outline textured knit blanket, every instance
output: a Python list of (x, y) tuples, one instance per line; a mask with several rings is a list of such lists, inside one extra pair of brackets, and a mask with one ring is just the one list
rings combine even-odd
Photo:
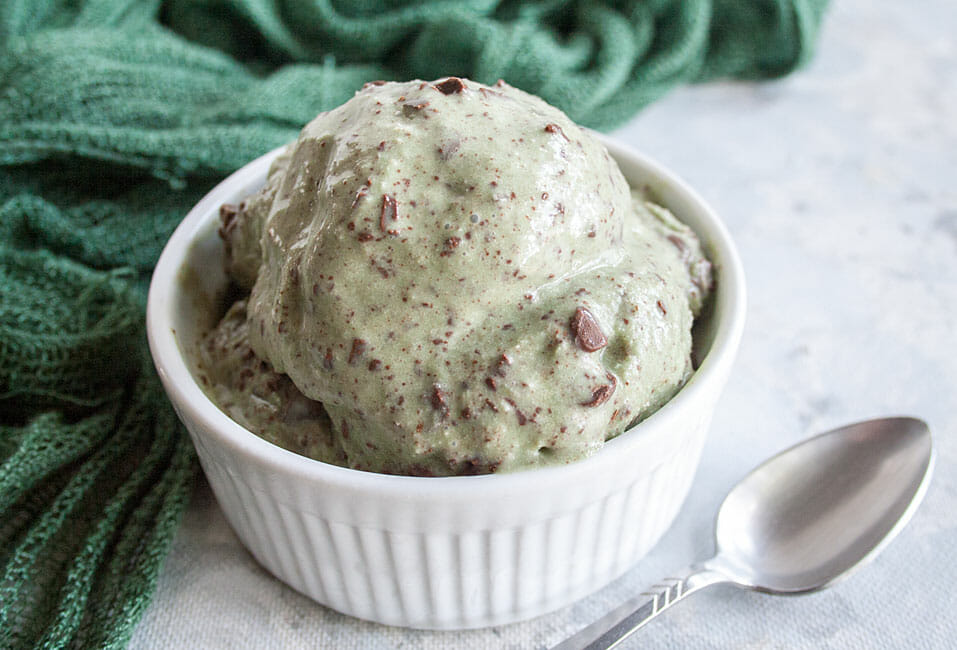
[(315, 114), (343, 102), (367, 80), (461, 76), (490, 84), (500, 77), (559, 106), (578, 122), (597, 128), (614, 127), (677, 84), (720, 77), (761, 78), (785, 74), (809, 58), (825, 0), (630, 0), (611, 1), (385, 0), (1, 0), (0, 5), (0, 648), (122, 647), (148, 602), (197, 470), (192, 449), (160, 387), (145, 345), (143, 317), (148, 277), (163, 244), (187, 209), (223, 176), (262, 153), (289, 140)]

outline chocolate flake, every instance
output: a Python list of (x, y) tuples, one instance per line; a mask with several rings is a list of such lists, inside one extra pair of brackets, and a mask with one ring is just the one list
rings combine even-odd
[(604, 384), (597, 387), (593, 390), (590, 400), (580, 404), (586, 407), (595, 407), (600, 405), (607, 401), (612, 396), (615, 391), (617, 382), (614, 378), (614, 376), (609, 373), (607, 375), (612, 382), (611, 384)]
[(364, 243), (375, 239), (375, 236), (368, 232), (362, 232), (357, 235), (358, 241)]
[(368, 194), (368, 185), (363, 185), (357, 191), (351, 206), (354, 209), (362, 198)]
[(449, 409), (447, 401), (448, 393), (442, 390), (438, 384), (433, 384), (433, 391), (430, 399), (432, 407), (436, 410), (441, 412), (443, 416), (447, 416)]
[(678, 250), (683, 261), (690, 255), (688, 246), (684, 239), (676, 235), (672, 234), (667, 236), (667, 238)]
[(382, 361), (378, 359), (373, 359), (368, 365), (368, 369), (371, 371), (375, 371), (379, 369), (382, 365)]
[(459, 246), (461, 242), (461, 237), (453, 236), (446, 239), (445, 244), (445, 249), (440, 253), (440, 257), (444, 257), (448, 256)]
[(331, 348), (327, 347), (324, 358), (322, 363), (323, 367), (327, 370), (332, 370), (334, 366), (334, 360)]
[(365, 340), (357, 338), (353, 338), (352, 344), (348, 360), (349, 365), (356, 365), (360, 357), (364, 354), (367, 344)]
[(375, 268), (383, 278), (388, 279), (390, 276), (389, 270), (383, 266), (377, 263), (375, 259), (370, 259), (370, 263), (372, 264), (373, 268)]
[(548, 123), (544, 128), (545, 131), (549, 133), (557, 133), (561, 135), (566, 141), (571, 141), (568, 137), (564, 132), (560, 126), (554, 123)]
[(486, 385), (492, 390), (495, 391), (497, 387), (497, 383), (493, 377), (487, 377), (485, 381)]
[(502, 354), (493, 366), (493, 372), (497, 375), (501, 377), (505, 377), (509, 366), (512, 364), (511, 360), (506, 354)]
[(462, 80), (456, 77), (450, 77), (442, 82), (434, 85), (434, 87), (445, 95), (450, 95), (460, 93), (465, 87), (465, 86)]
[(404, 117), (410, 118), (418, 113), (428, 106), (429, 102), (426, 101), (414, 104), (411, 103), (403, 104), (402, 108)]
[(380, 226), (381, 230), (391, 235), (396, 235), (400, 232), (396, 229), (389, 229), (387, 225), (388, 221), (397, 221), (398, 217), (397, 202), (395, 198), (389, 194), (384, 194), (380, 214)]
[[(502, 93), (495, 91), (489, 89), (484, 87), (480, 87), (478, 92), (481, 92), (483, 96), (487, 97), (491, 95), (491, 96), (495, 96), (502, 97), (503, 95)], [(483, 115), (487, 116), (487, 113), (483, 113)]]
[(420, 464), (414, 464), (408, 468), (408, 475), (418, 477), (431, 477), (435, 476), (434, 472), (429, 468), (424, 465)]
[(513, 408), (515, 412), (520, 426), (524, 426), (528, 420), (527, 416), (518, 408), (514, 400), (506, 398), (506, 402), (510, 404)]
[(575, 338), (576, 344), (583, 350), (587, 352), (593, 352), (604, 348), (607, 344), (607, 340), (596, 320), (592, 314), (586, 308), (578, 307), (570, 322), (570, 328)]

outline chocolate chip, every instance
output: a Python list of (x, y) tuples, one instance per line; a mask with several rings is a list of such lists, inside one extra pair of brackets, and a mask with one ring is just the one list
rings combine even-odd
[(587, 352), (593, 352), (601, 349), (607, 345), (607, 340), (594, 317), (586, 308), (578, 307), (570, 322), (570, 328), (575, 338), (576, 344), (583, 350)]
[(450, 77), (442, 82), (434, 85), (434, 87), (445, 95), (449, 95), (459, 93), (465, 88), (464, 84), (461, 79), (454, 77)]
[(349, 365), (356, 365), (360, 357), (364, 354), (367, 344), (365, 340), (357, 338), (353, 338), (352, 344), (348, 360)]
[(387, 222), (392, 221), (397, 221), (398, 218), (397, 203), (396, 199), (390, 194), (383, 194), (382, 204), (380, 212), (380, 226), (381, 230), (391, 235), (399, 234), (397, 229), (388, 229)]

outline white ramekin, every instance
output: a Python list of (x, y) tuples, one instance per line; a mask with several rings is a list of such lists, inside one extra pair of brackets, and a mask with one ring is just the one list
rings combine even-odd
[(699, 339), (709, 349), (694, 377), (666, 406), (586, 460), (564, 466), (500, 475), (436, 478), (392, 476), (357, 471), (313, 461), (270, 444), (234, 422), (208, 399), (194, 378), (186, 355), (225, 284), (217, 227), (219, 205), (237, 201), (260, 188), (275, 151), (249, 163), (217, 186), (191, 210), (163, 250), (151, 282), (147, 315), (150, 349), (167, 393), (192, 438), (206, 476), (230, 524), (256, 559), (280, 580), (324, 605), (354, 616), (386, 624), (420, 628), (455, 629), (510, 623), (560, 608), (604, 586), (630, 568), (647, 553), (674, 520), (692, 481), (715, 404), (726, 381), (742, 334), (745, 308), (745, 285), (740, 261), (727, 231), (713, 211), (685, 183), (650, 159), (603, 137), (608, 148), (633, 186), (649, 186), (656, 198), (698, 232), (716, 269), (716, 297), (710, 325)]

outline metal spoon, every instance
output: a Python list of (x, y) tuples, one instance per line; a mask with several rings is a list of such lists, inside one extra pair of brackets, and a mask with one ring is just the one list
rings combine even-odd
[(713, 584), (728, 583), (769, 594), (790, 595), (807, 593), (827, 587), (878, 554), (903, 527), (916, 510), (929, 484), (934, 458), (930, 431), (926, 423), (915, 418), (899, 417), (859, 422), (821, 434), (778, 454), (758, 467), (729, 492), (718, 513), (715, 531), (717, 555), (691, 567), (624, 604), (557, 646), (553, 650), (609, 649), (687, 595)]

